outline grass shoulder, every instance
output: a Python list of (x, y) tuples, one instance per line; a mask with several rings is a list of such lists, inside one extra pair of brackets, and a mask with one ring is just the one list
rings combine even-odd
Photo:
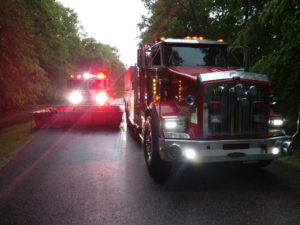
[(30, 138), (33, 135), (34, 131), (31, 127), (31, 122), (30, 120), (28, 121), (23, 121), (19, 123), (14, 124), (0, 130), (0, 168), (4, 166), (9, 159), (13, 157), (16, 153)]
[(280, 157), (279, 160), (285, 163), (291, 164), (295, 166), (300, 167), (300, 147), (298, 143), (298, 147), (297, 145), (295, 152), (292, 155)]

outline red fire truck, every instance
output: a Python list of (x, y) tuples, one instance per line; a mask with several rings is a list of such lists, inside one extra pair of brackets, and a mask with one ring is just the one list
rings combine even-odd
[(52, 127), (78, 126), (107, 126), (115, 128), (118, 128), (122, 120), (122, 116), (123, 112), (119, 105), (110, 105), (110, 95), (111, 97), (108, 73), (104, 70), (95, 72), (89, 72), (72, 74), (67, 82), (68, 92), (67, 98), (70, 104), (63, 106), (49, 107), (32, 113), (37, 128)]
[(271, 94), (271, 83), (266, 75), (247, 72), (243, 70), (234, 70), (228, 67), (227, 52), (228, 45), (221, 39), (216, 41), (195, 37), (182, 39), (162, 39), (152, 44), (140, 44), (138, 51), (138, 59), (137, 66), (130, 67), (125, 75), (125, 110), (128, 127), (140, 136), (143, 145), (146, 164), (151, 172), (157, 171), (167, 162), (228, 162), (249, 163), (259, 166), (265, 166), (281, 154), (290, 153), (294, 150), (294, 145), (291, 137), (285, 134), (283, 127), (283, 118), (273, 112), (272, 107), (275, 101)]

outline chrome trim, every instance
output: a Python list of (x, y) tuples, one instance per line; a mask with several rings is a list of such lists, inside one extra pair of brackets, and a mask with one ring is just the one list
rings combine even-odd
[(247, 72), (241, 71), (231, 70), (233, 71), (224, 71), (218, 72), (204, 73), (199, 75), (199, 78), (201, 82), (211, 81), (216, 80), (220, 80), (231, 79), (237, 77), (244, 79), (258, 81), (269, 82), (267, 75), (254, 73)]
[[(184, 149), (190, 148), (195, 150), (198, 156), (198, 162), (219, 162), (242, 161), (249, 161), (270, 160), (274, 159), (278, 157), (282, 154), (284, 154), (280, 144), (288, 140), (289, 136), (281, 136), (277, 137), (274, 137), (258, 139), (246, 139), (240, 140), (236, 139), (228, 140), (191, 140), (173, 139), (169, 139), (159, 138), (160, 156), (163, 160), (168, 161), (188, 161), (183, 157), (175, 159), (168, 156), (171, 154), (172, 149), (170, 147), (175, 145), (179, 147), (183, 153)], [(229, 144), (243, 144), (245, 143), (249, 144), (249, 149), (240, 149), (224, 150), (222, 145)], [(271, 150), (275, 147), (280, 147), (281, 151), (280, 154), (274, 155)], [(243, 153), (243, 156), (238, 158), (230, 157), (230, 155), (236, 153)]]

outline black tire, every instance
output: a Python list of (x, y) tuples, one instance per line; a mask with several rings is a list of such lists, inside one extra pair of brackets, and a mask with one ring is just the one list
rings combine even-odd
[(153, 119), (149, 115), (146, 119), (145, 123), (144, 138), (144, 143), (143, 147), (144, 149), (144, 155), (146, 164), (149, 171), (152, 175), (161, 175), (165, 174), (166, 170), (166, 163), (162, 160), (161, 159), (159, 155), (159, 147), (158, 132), (154, 124)]
[(139, 139), (138, 133), (136, 129), (129, 119), (129, 114), (130, 113), (126, 112), (126, 117), (125, 115), (126, 121), (127, 129), (129, 132), (132, 138), (137, 141), (141, 141)]

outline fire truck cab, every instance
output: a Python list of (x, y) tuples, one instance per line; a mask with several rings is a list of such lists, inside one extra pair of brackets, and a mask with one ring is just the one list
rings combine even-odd
[(68, 98), (69, 102), (74, 105), (99, 105), (101, 106), (109, 104), (109, 95), (108, 93), (110, 89), (109, 80), (106, 72), (100, 72), (96, 74), (89, 73), (77, 74), (71, 75), (67, 82), (67, 88), (69, 93)]
[(74, 127), (82, 126), (89, 127), (108, 127), (118, 129), (122, 120), (123, 111), (119, 105), (110, 104), (111, 88), (109, 81), (108, 72), (104, 71), (89, 72), (72, 74), (67, 81), (67, 98), (70, 104), (59, 106), (55, 106), (32, 112), (32, 116), (37, 128), (51, 128)]
[(284, 119), (272, 111), (271, 83), (266, 75), (246, 72), (242, 70), (234, 70), (228, 66), (227, 57), (227, 44), (222, 40), (214, 41), (200, 38), (174, 39), (162, 39), (152, 44), (143, 44), (139, 45), (137, 65), (129, 68), (125, 75), (125, 110), (128, 127), (138, 134), (142, 140), (146, 164), (151, 172), (158, 171), (165, 162), (195, 162), (199, 163), (216, 162), (231, 162), (250, 163), (260, 166), (264, 166), (268, 164), (279, 155), (292, 152), (294, 148), (292, 138), (286, 134), (282, 127)]

